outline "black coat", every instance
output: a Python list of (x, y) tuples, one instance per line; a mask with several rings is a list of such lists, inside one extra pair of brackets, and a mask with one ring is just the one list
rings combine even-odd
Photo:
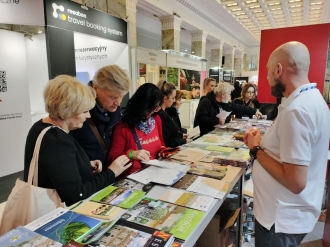
[[(243, 99), (239, 98), (236, 99), (232, 102), (239, 105), (244, 105), (250, 107), (252, 108), (251, 106), (249, 106), (249, 103), (250, 101), (246, 103), (244, 103)], [(254, 99), (253, 102), (254, 106), (253, 108), (255, 108), (256, 109), (260, 109), (260, 104), (258, 100), (256, 99)], [(237, 118), (241, 118), (245, 116), (249, 117), (250, 118), (254, 117), (253, 116), (253, 114), (251, 115), (246, 115), (236, 114), (235, 117)]]
[[(91, 117), (101, 136), (106, 146), (107, 150), (109, 150), (111, 137), (114, 125), (121, 120), (121, 110), (119, 106), (115, 112), (110, 112), (106, 111), (102, 112), (99, 106), (95, 104), (95, 107), (90, 110)], [(69, 132), (74, 137), (88, 155), (90, 160), (101, 160), (102, 164), (105, 164), (106, 156), (96, 137), (93, 132), (86, 120), (81, 128)]]
[(181, 130), (182, 134), (186, 134), (187, 133), (187, 129), (183, 128), (182, 127), (181, 122), (179, 116), (179, 114), (176, 108), (174, 107), (170, 107), (165, 110), (165, 112), (172, 118), (179, 128)]
[[(241, 105), (237, 105), (231, 102), (227, 103), (219, 103), (216, 101), (216, 97), (214, 92), (209, 92), (199, 103), (196, 112), (194, 123), (194, 127), (199, 126), (201, 134), (202, 135), (206, 134), (213, 130), (215, 125), (219, 124), (219, 119), (215, 116), (220, 113), (220, 108), (226, 111), (231, 112), (236, 115), (237, 114), (248, 115), (252, 114), (253, 116), (256, 112), (256, 109), (248, 107)], [(226, 122), (230, 122), (230, 115), (226, 118)]]
[(182, 145), (186, 143), (186, 139), (183, 139), (183, 135), (179, 127), (175, 122), (172, 117), (169, 116), (166, 112), (161, 109), (158, 113), (162, 121), (162, 124), (163, 138), (166, 146), (174, 148), (178, 146)]

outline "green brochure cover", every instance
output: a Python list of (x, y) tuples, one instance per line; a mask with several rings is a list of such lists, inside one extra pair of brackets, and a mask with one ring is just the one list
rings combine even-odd
[(90, 199), (92, 200), (90, 201), (94, 201), (106, 204), (118, 206), (127, 209), (131, 208), (135, 205), (144, 197), (145, 193), (145, 192), (137, 190), (130, 189), (120, 188), (113, 186), (110, 185), (102, 190)]

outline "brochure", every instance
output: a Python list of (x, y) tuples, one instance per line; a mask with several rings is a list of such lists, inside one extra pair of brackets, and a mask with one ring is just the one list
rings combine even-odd
[(199, 177), (201, 176), (190, 174), (186, 174), (186, 175), (181, 178), (183, 179), (181, 179), (171, 187), (175, 188), (185, 190)]
[(147, 184), (151, 182), (170, 186), (176, 182), (181, 178), (184, 176), (185, 172), (168, 169), (156, 167), (154, 166), (147, 167), (147, 168), (137, 172), (129, 175), (128, 178), (130, 178), (144, 184)]
[(139, 190), (143, 191), (144, 184), (138, 182), (127, 178), (124, 178), (118, 181), (111, 185), (113, 186), (128, 189), (132, 189)]
[[(79, 243), (87, 244), (96, 240), (106, 232), (116, 221), (102, 222), (99, 220), (82, 215), (76, 213), (71, 211), (67, 211), (60, 215), (57, 213), (64, 208), (59, 208), (34, 221), (25, 226), (28, 229), (58, 242), (62, 244), (66, 244), (73, 240)], [(57, 215), (57, 217), (53, 217)]]
[(203, 150), (202, 150), (194, 148), (187, 148), (183, 150), (182, 150), (175, 154), (171, 156), (172, 159), (183, 160), (192, 162), (196, 162), (203, 158), (211, 152)]
[(215, 198), (211, 198), (213, 197), (199, 195), (185, 191), (177, 189), (163, 187), (159, 186), (155, 186), (148, 194), (148, 198), (151, 198), (156, 200), (160, 200), (172, 203), (178, 205), (186, 207), (203, 211), (207, 211), (210, 207)]
[(229, 183), (219, 180), (206, 177), (198, 177), (187, 189), (187, 191), (204, 194), (210, 196), (220, 199), (223, 199), (225, 195), (228, 191), (230, 187), (230, 183)]
[(46, 237), (38, 234), (25, 228), (20, 226), (16, 229), (14, 229), (8, 232), (0, 237), (0, 246), (3, 247), (11, 247), (32, 246), (37, 247), (41, 246), (56, 247), (60, 247), (63, 245), (62, 244)]
[(189, 166), (178, 163), (165, 160), (159, 160), (153, 159), (146, 163), (146, 164), (162, 168), (171, 169), (171, 170), (187, 172), (185, 171), (189, 170)]
[(177, 238), (185, 240), (197, 226), (203, 217), (204, 216), (204, 212), (179, 206), (166, 202), (145, 197), (142, 201), (135, 206), (122, 216), (125, 219), (129, 221), (159, 230), (171, 233)]
[(127, 211), (117, 206), (103, 204), (91, 201), (82, 201), (82, 202), (76, 205), (72, 208), (70, 210), (77, 213), (92, 217), (99, 218), (105, 220), (115, 220), (121, 217), (121, 216)]
[(121, 207), (127, 209), (131, 208), (143, 198), (145, 194), (145, 192), (138, 190), (129, 189), (121, 188), (110, 185), (99, 192), (91, 198), (91, 201), (94, 201), (106, 204), (109, 204)]
[(97, 241), (88, 245), (90, 247), (108, 246), (115, 247), (123, 247), (121, 246), (130, 247), (152, 247), (156, 246), (161, 247), (169, 247), (174, 240), (174, 236), (172, 234), (163, 232), (150, 228), (135, 224), (122, 220), (121, 220), (110, 229)]
[(196, 168), (192, 168), (188, 170), (188, 173), (193, 174), (199, 175), (201, 176), (208, 177), (220, 180), (227, 174), (223, 171), (214, 171), (206, 169)]

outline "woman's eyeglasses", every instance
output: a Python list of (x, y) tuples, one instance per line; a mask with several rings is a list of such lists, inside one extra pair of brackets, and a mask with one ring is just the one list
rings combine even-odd
[(253, 92), (251, 91), (247, 91), (246, 93), (250, 94), (254, 94), (254, 90)]

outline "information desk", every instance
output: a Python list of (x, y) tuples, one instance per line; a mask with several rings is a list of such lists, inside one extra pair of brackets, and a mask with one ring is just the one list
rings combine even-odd
[[(244, 181), (243, 176), (244, 169), (242, 168), (229, 166), (227, 167), (226, 176), (221, 180), (231, 184), (230, 189), (222, 200), (215, 200), (209, 210), (205, 214), (202, 220), (189, 237), (185, 241), (184, 247), (193, 247), (196, 242), (205, 229), (228, 195), (236, 184), (238, 181), (238, 207), (242, 208), (243, 198), (242, 194)], [(241, 209), (236, 221), (237, 226), (236, 237), (236, 247), (241, 247), (242, 245), (241, 237), (242, 231), (242, 211)]]

